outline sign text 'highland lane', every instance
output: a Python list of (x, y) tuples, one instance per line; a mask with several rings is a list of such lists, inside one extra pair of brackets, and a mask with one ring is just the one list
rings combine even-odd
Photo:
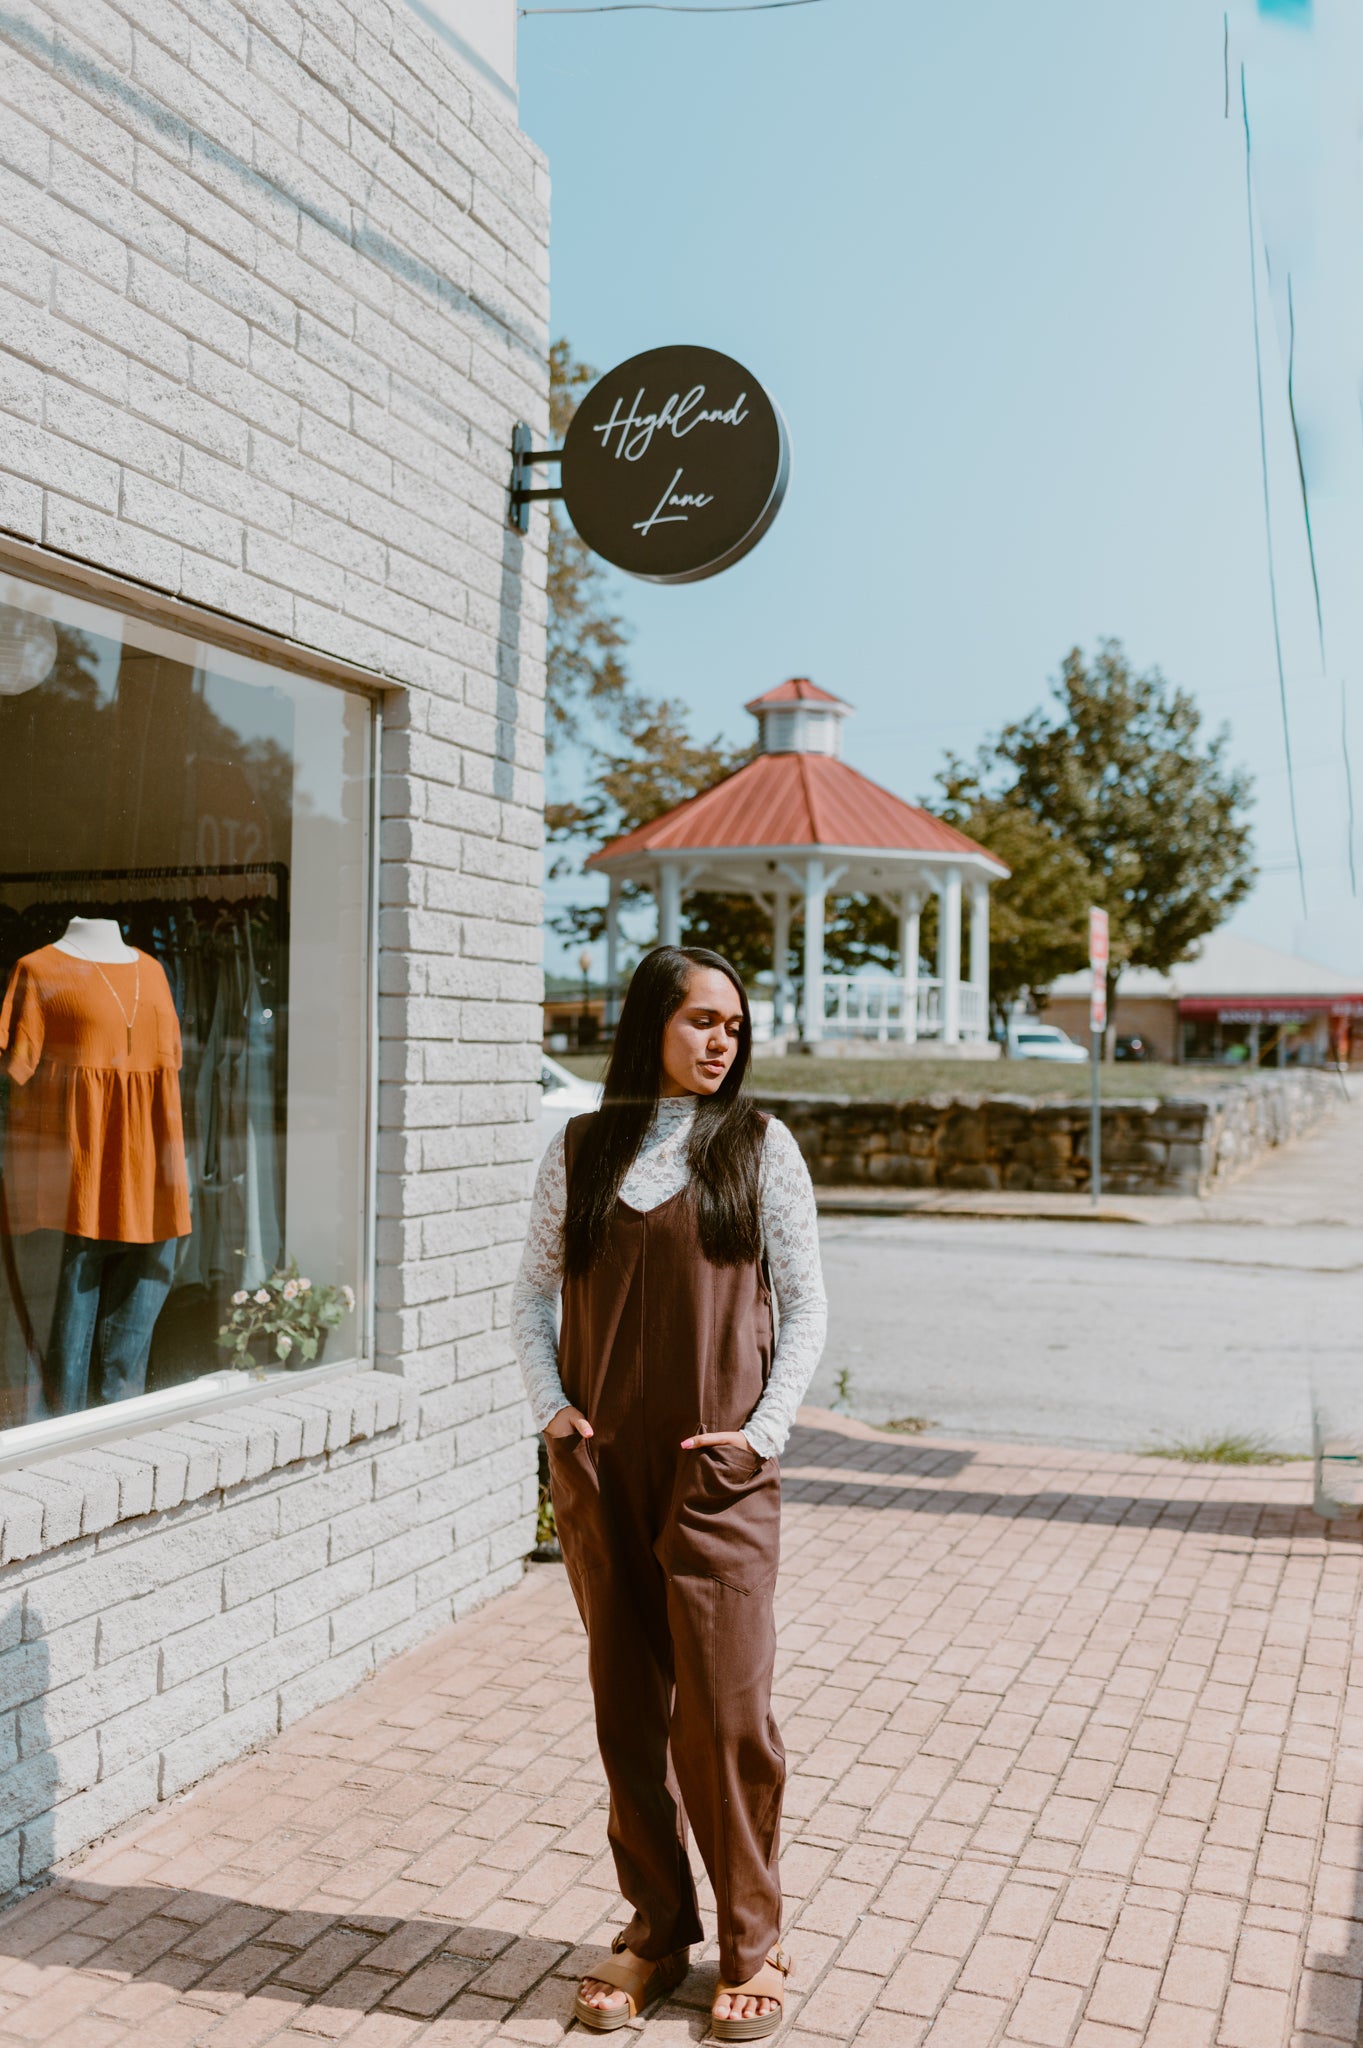
[(617, 397), (609, 419), (594, 425), (592, 431), (602, 436), (603, 450), (610, 451), (611, 435), (618, 433), (619, 439), (614, 452), (617, 459), (637, 461), (647, 452), (655, 432), (669, 431), (679, 440), (704, 423), (740, 427), (748, 416), (746, 408), (747, 392), (741, 392), (729, 407), (698, 410), (706, 394), (705, 384), (694, 385), (684, 397), (674, 391), (656, 413), (641, 413), (646, 391), (640, 386), (623, 419), (621, 402)]

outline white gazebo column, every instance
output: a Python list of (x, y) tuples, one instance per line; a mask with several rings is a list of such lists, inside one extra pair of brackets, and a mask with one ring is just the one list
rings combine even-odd
[(774, 1028), (778, 1033), (785, 1028), (789, 969), (790, 897), (782, 887), (775, 893), (773, 911), (773, 946)]
[(921, 896), (917, 890), (906, 890), (900, 898), (900, 921), (899, 944), (902, 977), (904, 984), (904, 1037), (907, 1042), (916, 1042), (917, 1032)]
[(938, 972), (941, 988), (942, 1043), (953, 1045), (960, 1042), (961, 885), (960, 870), (954, 867), (947, 870), (939, 891)]
[(983, 1009), (982, 1024), (978, 1031), (972, 1026), (972, 1035), (987, 1038), (989, 1034), (988, 988), (989, 984), (989, 888), (986, 882), (976, 879), (971, 886), (970, 904), (969, 981), (978, 990)]
[(682, 896), (680, 870), (673, 862), (662, 862), (659, 866), (657, 893), (658, 909), (658, 944), (676, 947), (680, 944)]
[(823, 993), (825, 892), (826, 888), (823, 861), (812, 856), (805, 864), (804, 912), (804, 1006), (803, 1035), (806, 1041), (818, 1041), (823, 1035), (824, 997)]
[(605, 916), (606, 974), (605, 1020), (610, 1027), (618, 1021), (620, 1002), (618, 983), (619, 959), (619, 906), (622, 885), (618, 877), (611, 875)]

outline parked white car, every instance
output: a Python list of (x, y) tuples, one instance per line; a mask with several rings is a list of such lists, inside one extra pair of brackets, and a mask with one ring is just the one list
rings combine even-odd
[(1065, 1063), (1087, 1063), (1090, 1057), (1089, 1050), (1074, 1041), (1058, 1028), (1029, 1019), (1020, 1019), (1008, 1023), (1005, 1050), (1007, 1058), (1034, 1059)]
[(541, 1082), (542, 1094), (538, 1130), (538, 1151), (541, 1156), (555, 1134), (573, 1117), (597, 1109), (602, 1098), (602, 1085), (573, 1074), (545, 1053), (542, 1057)]

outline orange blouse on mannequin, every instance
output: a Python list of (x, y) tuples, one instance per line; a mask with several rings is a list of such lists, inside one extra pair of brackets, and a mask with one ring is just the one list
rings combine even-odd
[(178, 1019), (164, 969), (144, 952), (128, 963), (94, 963), (48, 945), (18, 961), (0, 1010), (0, 1062), (11, 1083), (3, 1188), (5, 1224), (14, 1236), (45, 1228), (103, 1241), (150, 1243), (187, 1235), (192, 1228), (178, 1075), (182, 1054)]

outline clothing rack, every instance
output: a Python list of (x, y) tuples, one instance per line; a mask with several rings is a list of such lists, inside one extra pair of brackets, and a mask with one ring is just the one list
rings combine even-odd
[[(277, 935), (282, 949), (287, 949), (290, 919), (288, 863), (278, 861), (244, 863), (179, 864), (100, 869), (33, 870), (0, 872), (0, 911), (21, 919), (39, 908), (43, 899), (79, 916), (84, 906), (90, 915), (107, 909), (128, 922), (151, 910), (157, 900), (170, 904), (181, 893), (166, 889), (166, 883), (181, 883), (184, 901), (206, 893), (189, 885), (209, 880), (228, 884), (213, 900), (239, 902), (272, 896), (278, 911)], [(0, 928), (0, 970), (7, 971), (14, 957)], [(5, 892), (22, 889), (33, 899), (26, 908), (17, 904)], [(106, 901), (92, 893), (96, 887), (117, 890)], [(115, 888), (140, 883), (141, 889)]]
[(267, 873), (287, 877), (287, 865), (281, 861), (237, 864), (184, 864), (135, 868), (37, 871), (27, 870), (0, 874), (0, 883), (29, 882), (148, 879), (162, 879), (175, 877), (262, 874)]
[(274, 880), (282, 904), (287, 904), (289, 870), (286, 863), (275, 861), (250, 863), (185, 864), (113, 869), (78, 869), (39, 871), (30, 870), (0, 873), (0, 887), (64, 884), (68, 885), (203, 879), (207, 878), (245, 880), (256, 876)]

